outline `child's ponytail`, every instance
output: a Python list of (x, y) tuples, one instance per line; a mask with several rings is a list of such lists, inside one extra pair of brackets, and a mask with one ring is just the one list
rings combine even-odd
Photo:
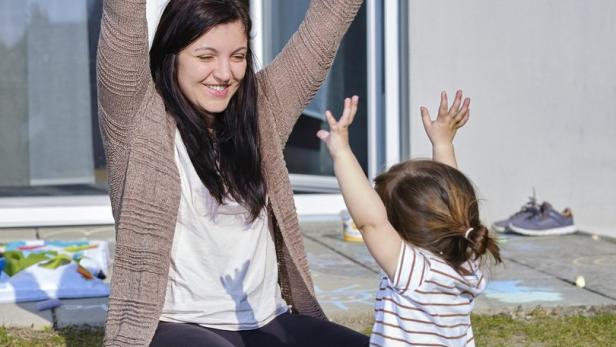
[(470, 228), (466, 231), (464, 237), (468, 240), (469, 246), (477, 259), (481, 257), (488, 252), (489, 252), (496, 262), (498, 263), (502, 262), (498, 245), (494, 237), (491, 236), (488, 229), (484, 225), (480, 224), (480, 225), (476, 227)]
[(478, 202), (472, 183), (457, 169), (441, 163), (429, 160), (411, 160), (396, 165), (375, 179), (375, 188), (385, 205), (390, 223), (405, 241), (436, 254), (457, 270), (461, 270), (461, 266), (469, 260), (477, 260), (489, 253), (497, 263), (501, 262), (498, 244), (485, 227), (480, 223)]

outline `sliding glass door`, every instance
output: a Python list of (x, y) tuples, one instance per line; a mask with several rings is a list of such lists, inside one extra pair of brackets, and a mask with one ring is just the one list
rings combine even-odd
[[(98, 41), (103, 0), (0, 0), (0, 227), (4, 213), (15, 214), (7, 209), (17, 206), (53, 206), (54, 224), (65, 223), (64, 215), (56, 207), (101, 205), (108, 209), (106, 164), (98, 127), (95, 72), (96, 45)], [(406, 50), (408, 38), (405, 20), (408, 11), (406, 0), (366, 0), (342, 42), (331, 70), (319, 92), (303, 112), (290, 138), (284, 153), (295, 192), (338, 192), (331, 161), (324, 146), (315, 135), (318, 130), (327, 128), (323, 113), (329, 108), (339, 116), (344, 96), (360, 96), (359, 112), (350, 131), (351, 145), (365, 171), (371, 178), (408, 152), (408, 101), (400, 95), (408, 95)], [(254, 23), (253, 44), (261, 64), (266, 65), (279, 52), (303, 19), (310, 0), (245, 0), (249, 4)], [(27, 225), (34, 213), (24, 210), (24, 221), (15, 220), (12, 225)], [(84, 220), (71, 220), (70, 224), (89, 224), (89, 212), (80, 214)], [(97, 197), (95, 204), (84, 195)]]
[[(382, 76), (380, 72), (373, 76), (368, 76), (369, 64), (376, 65), (378, 52), (368, 50), (368, 14), (366, 5), (363, 5), (342, 42), (331, 70), (321, 88), (311, 103), (307, 106), (295, 127), (285, 150), (285, 157), (294, 189), (299, 192), (337, 192), (337, 184), (334, 177), (332, 162), (324, 145), (315, 135), (318, 130), (328, 128), (324, 114), (330, 108), (336, 115), (340, 115), (345, 97), (355, 95), (360, 96), (360, 107), (353, 125), (350, 129), (350, 139), (352, 148), (364, 170), (368, 173), (369, 163), (369, 151), (376, 149), (369, 147), (369, 118), (376, 116), (369, 114), (369, 102), (381, 106), (380, 95), (369, 95), (369, 83), (378, 83), (378, 79)], [(261, 13), (257, 14), (255, 23), (257, 37), (255, 51), (262, 53), (259, 58), (264, 65), (270, 62), (282, 49), (292, 34), (296, 31), (304, 16), (309, 4), (309, 0), (253, 0), (250, 5), (259, 9)], [(259, 22), (259, 14), (264, 19)]]
[(0, 97), (0, 196), (31, 195), (38, 191), (44, 194), (64, 186), (86, 186), (97, 184), (96, 165), (105, 167), (96, 122), (96, 99), (94, 65), (95, 50), (100, 22), (100, 1), (68, 0), (59, 1), (39, 0), (18, 1), (0, 0)]

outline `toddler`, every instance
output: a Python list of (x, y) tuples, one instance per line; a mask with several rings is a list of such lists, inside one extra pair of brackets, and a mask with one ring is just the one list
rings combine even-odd
[(450, 109), (446, 95), (443, 91), (437, 118), (433, 122), (426, 107), (421, 108), (423, 124), (433, 148), (433, 160), (411, 160), (396, 165), (376, 178), (373, 189), (349, 146), (348, 129), (357, 111), (358, 101), (357, 96), (345, 99), (343, 114), (337, 122), (329, 110), (326, 115), (330, 131), (321, 130), (316, 135), (326, 143), (334, 162), (334, 168), (346, 205), (370, 252), (383, 271), (375, 305), (375, 321), (370, 340), (371, 346), (475, 346), (470, 317), (475, 298), (486, 288), (486, 282), (479, 265), (489, 254), (497, 262), (501, 261), (497, 244), (480, 221), (477, 198), (472, 184), (456, 167), (453, 141), (456, 131), (466, 123), (469, 117), (470, 98), (462, 101), (462, 92), (458, 91)]

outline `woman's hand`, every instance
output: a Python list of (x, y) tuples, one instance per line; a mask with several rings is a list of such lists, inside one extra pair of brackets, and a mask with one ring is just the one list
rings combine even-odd
[(466, 98), (462, 103), (463, 92), (459, 89), (456, 93), (455, 99), (452, 106), (448, 109), (447, 93), (445, 91), (441, 92), (441, 100), (437, 118), (433, 121), (430, 116), (428, 109), (423, 106), (420, 109), (424, 128), (429, 138), (432, 143), (433, 147), (446, 146), (450, 146), (456, 133), (457, 129), (465, 125), (469, 117), (470, 98)]
[(348, 128), (353, 121), (354, 117), (356, 114), (358, 106), (358, 96), (354, 96), (351, 98), (346, 98), (344, 101), (344, 111), (338, 122), (336, 121), (332, 113), (328, 110), (325, 114), (330, 128), (329, 132), (325, 130), (319, 130), (317, 133), (317, 137), (324, 141), (332, 158), (336, 158), (341, 153), (352, 150), (350, 148), (348, 134)]

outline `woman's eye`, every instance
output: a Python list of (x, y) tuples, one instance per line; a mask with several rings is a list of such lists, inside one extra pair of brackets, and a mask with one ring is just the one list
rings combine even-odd
[(234, 59), (239, 61), (243, 61), (245, 59), (245, 55), (236, 55), (232, 57), (234, 58)]
[(199, 59), (203, 61), (209, 61), (213, 59), (215, 57), (211, 56), (199, 56)]

